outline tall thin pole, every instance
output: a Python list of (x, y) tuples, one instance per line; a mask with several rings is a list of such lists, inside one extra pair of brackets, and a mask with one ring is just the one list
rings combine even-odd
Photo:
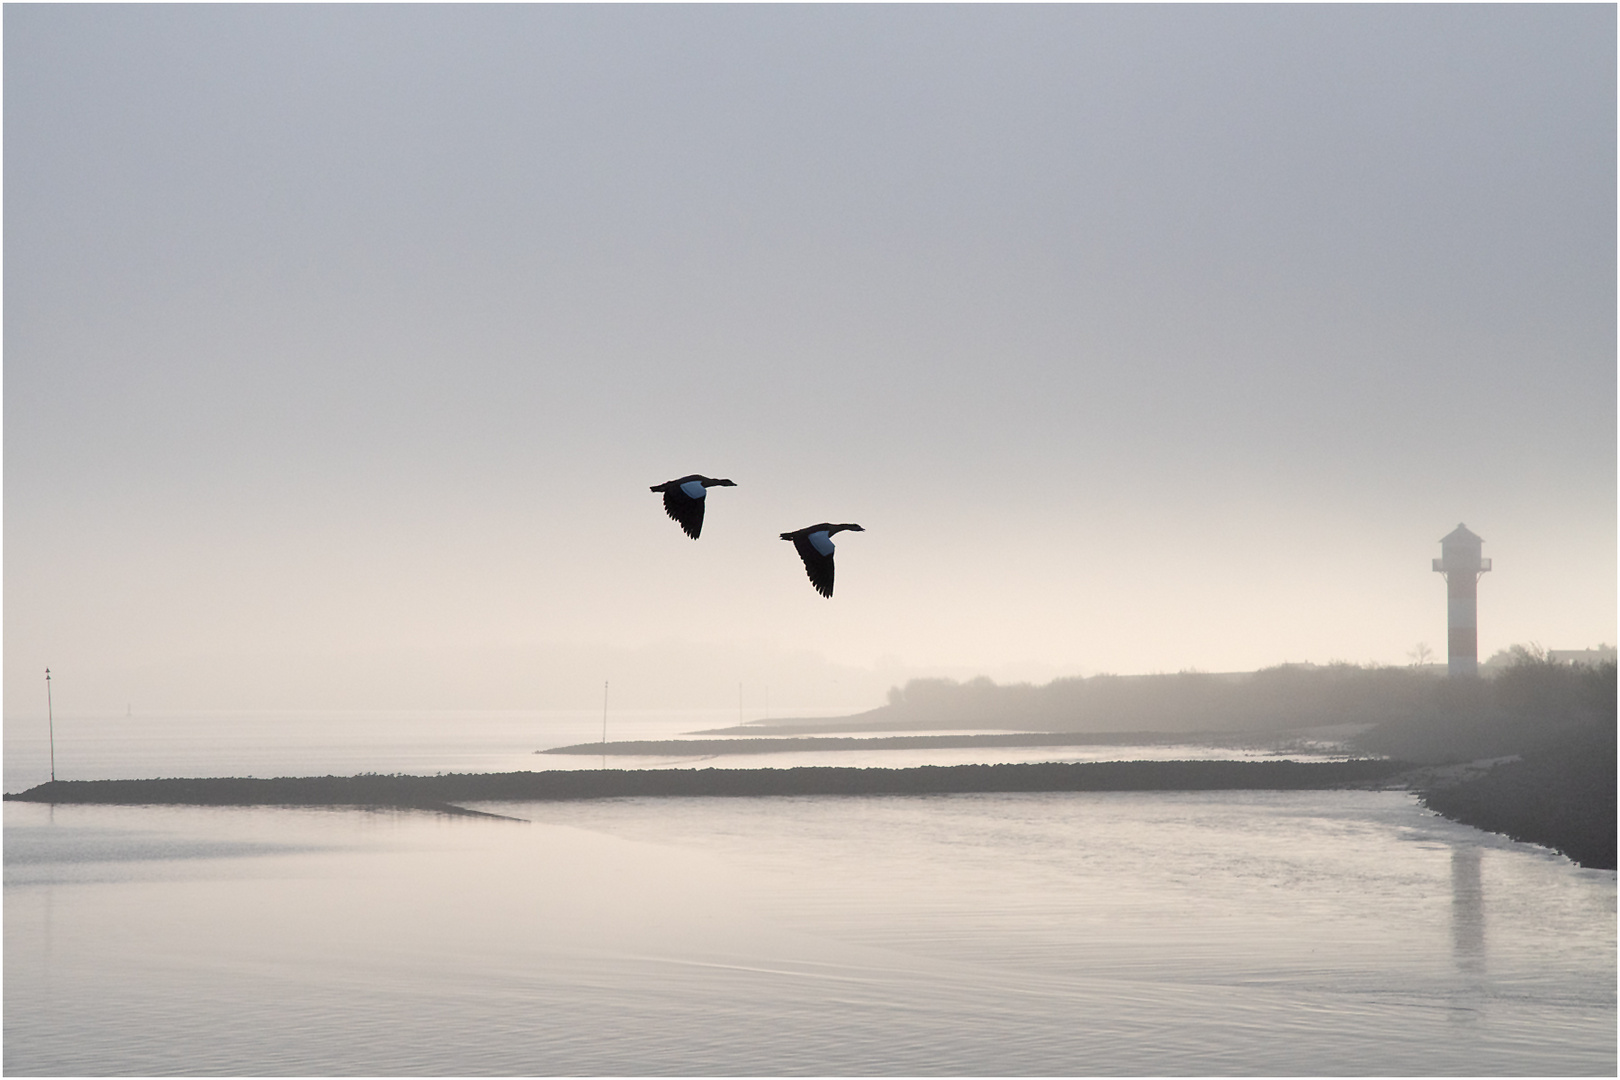
[(50, 670), (47, 666), (45, 670), (45, 679), (47, 688), (50, 753), (50, 779), (54, 783), (56, 779), (54, 767), (54, 717), (51, 690), (51, 679)]
[(608, 698), (608, 682), (604, 680), (603, 714), (602, 731), (602, 737), (601, 741), (605, 745), (607, 738), (607, 720)]
[(738, 723), (740, 727), (743, 723), (743, 683), (739, 681), (738, 692)]

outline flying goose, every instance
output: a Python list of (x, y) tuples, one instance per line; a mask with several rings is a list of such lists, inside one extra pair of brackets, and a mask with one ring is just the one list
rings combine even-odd
[(834, 582), (834, 564), (833, 557), (835, 546), (829, 536), (840, 531), (865, 531), (859, 524), (840, 524), (822, 523), (795, 531), (780, 534), (781, 539), (792, 541), (805, 566), (808, 577), (815, 589), (823, 596), (828, 598), (832, 597)]
[(730, 479), (712, 479), (697, 473), (650, 487), (651, 492), (663, 492), (663, 503), (669, 517), (679, 523), (688, 536), (695, 540), (699, 538), (703, 524), (706, 489), (713, 486), (737, 486)]

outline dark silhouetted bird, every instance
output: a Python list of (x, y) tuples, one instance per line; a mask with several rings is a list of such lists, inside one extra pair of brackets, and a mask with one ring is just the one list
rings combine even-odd
[(822, 596), (831, 598), (834, 586), (834, 562), (833, 557), (835, 546), (829, 536), (841, 531), (865, 531), (859, 524), (840, 524), (822, 523), (795, 531), (780, 534), (781, 539), (791, 541), (804, 563), (808, 577), (814, 587)]
[(703, 522), (707, 488), (714, 486), (737, 486), (730, 479), (711, 479), (697, 473), (650, 487), (651, 492), (662, 492), (665, 510), (670, 518), (679, 523), (688, 536), (695, 540), (700, 536)]

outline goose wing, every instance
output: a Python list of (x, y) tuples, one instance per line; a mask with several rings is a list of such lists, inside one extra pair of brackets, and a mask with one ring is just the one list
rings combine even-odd
[(695, 540), (699, 538), (704, 518), (705, 499), (694, 499), (687, 495), (678, 484), (672, 483), (663, 493), (664, 508), (669, 517), (678, 523), (689, 537)]
[(824, 554), (813, 545), (808, 535), (799, 534), (792, 537), (794, 545), (804, 564), (809, 580), (818, 593), (827, 598), (832, 597), (834, 584), (834, 561), (832, 552)]

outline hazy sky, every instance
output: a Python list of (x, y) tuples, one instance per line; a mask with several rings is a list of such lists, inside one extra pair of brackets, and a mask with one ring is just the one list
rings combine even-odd
[[(1287, 660), (1404, 662), (1417, 641), (1445, 653), (1444, 583), (1428, 564), (1459, 520), (1484, 537), (1496, 568), (1480, 585), (1481, 656), (1520, 640), (1569, 649), (1614, 640), (1616, 617), (1616, 14), (1613, 5), (1228, 7), (12, 6), (5, 7), (5, 709), (37, 713), (45, 664), (76, 707), (396, 703), (403, 669), (428, 698), (482, 705), (590, 703), (611, 666), (683, 667), (717, 687), (760, 676), (741, 656), (1008, 676), (1258, 667)], [(861, 522), (868, 532), (839, 536), (837, 596), (817, 597), (780, 532), (823, 520)], [(723, 477), (700, 542), (687, 541), (646, 487), (692, 471)], [(468, 679), (501, 657), (507, 681)], [(823, 705), (810, 678), (796, 703)]]

